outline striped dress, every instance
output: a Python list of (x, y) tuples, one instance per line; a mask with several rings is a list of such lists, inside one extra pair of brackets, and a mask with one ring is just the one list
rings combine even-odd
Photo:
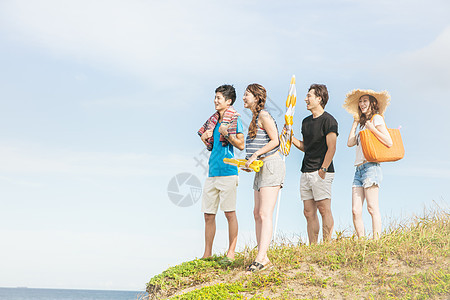
[[(267, 144), (270, 140), (269, 136), (266, 131), (257, 125), (257, 130), (256, 135), (253, 139), (248, 136), (247, 136), (245, 145), (246, 151), (246, 159), (249, 159), (256, 151), (260, 149)], [(271, 155), (275, 153), (279, 150), (279, 143), (275, 148), (264, 154), (260, 155), (257, 159), (263, 158)], [(275, 124), (275, 125), (277, 129), (277, 125), (275, 119), (265, 110), (263, 111), (266, 111), (273, 120)], [(256, 123), (258, 123), (259, 114), (256, 119)], [(277, 131), (278, 133), (278, 128)]]

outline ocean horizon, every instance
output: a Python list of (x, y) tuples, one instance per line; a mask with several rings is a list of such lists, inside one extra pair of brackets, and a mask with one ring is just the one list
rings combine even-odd
[(64, 289), (42, 288), (15, 287), (0, 287), (0, 300), (137, 300), (146, 295), (146, 291), (134, 291), (112, 290), (73, 289)]

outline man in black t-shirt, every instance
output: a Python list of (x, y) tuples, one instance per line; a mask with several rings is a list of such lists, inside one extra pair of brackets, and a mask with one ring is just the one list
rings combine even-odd
[(336, 150), (336, 143), (338, 132), (338, 124), (334, 117), (325, 111), (324, 108), (328, 101), (328, 92), (326, 86), (321, 84), (312, 84), (305, 99), (308, 109), (312, 114), (304, 119), (302, 123), (302, 128), (303, 142), (293, 137), (292, 142), (297, 148), (305, 153), (301, 169), (300, 193), (304, 206), (304, 214), (307, 220), (307, 231), (310, 244), (318, 242), (318, 237), (320, 229), (320, 225), (317, 213), (318, 209), (322, 217), (323, 241), (330, 241), (333, 232), (334, 222), (331, 210), (331, 188), (334, 177), (334, 168), (332, 160)]

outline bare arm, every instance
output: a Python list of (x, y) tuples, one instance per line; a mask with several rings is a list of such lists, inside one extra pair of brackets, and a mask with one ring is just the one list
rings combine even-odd
[(223, 122), (219, 128), (219, 131), (232, 145), (240, 150), (243, 150), (245, 145), (244, 135), (242, 133), (238, 133), (235, 135), (229, 135), (228, 132), (228, 128), (229, 128), (231, 124), (229, 124), (225, 125)]
[(292, 143), (295, 147), (304, 152), (304, 145), (303, 141), (301, 141), (297, 139), (293, 136), (292, 137)]
[(267, 112), (263, 111), (260, 114), (259, 120), (261, 121), (262, 128), (266, 131), (270, 139), (268, 143), (254, 153), (248, 160), (246, 164), (247, 168), (255, 159), (256, 161), (257, 157), (270, 151), (279, 145), (279, 141), (278, 132), (274, 121)]
[(348, 147), (352, 147), (356, 145), (357, 141), (356, 132), (357, 127), (359, 123), (357, 120), (354, 120), (352, 127), (350, 131), (348, 139), (347, 144)]
[[(326, 141), (328, 149), (325, 155), (325, 157), (321, 167), (322, 168), (328, 168), (330, 165), (334, 156), (336, 149), (337, 134), (334, 132), (329, 132), (326, 137)], [(325, 179), (325, 172), (321, 169), (319, 171), (319, 176), (323, 179)]]
[(235, 134), (237, 135), (229, 135), (226, 138), (233, 146), (240, 150), (243, 150), (245, 146), (244, 134), (240, 133)]
[(372, 132), (380, 142), (384, 144), (386, 147), (390, 148), (393, 144), (392, 139), (390, 135), (384, 122), (382, 124), (375, 126), (374, 125), (372, 120), (370, 120), (366, 122), (366, 128), (372, 131)]

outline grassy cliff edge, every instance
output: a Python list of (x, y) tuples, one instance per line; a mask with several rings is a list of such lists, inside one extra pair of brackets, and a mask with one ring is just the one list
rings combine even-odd
[(254, 274), (245, 274), (245, 267), (251, 263), (256, 255), (256, 249), (247, 248), (236, 255), (236, 259), (229, 265), (222, 264), (220, 255), (205, 259), (198, 259), (175, 266), (152, 278), (147, 285), (148, 299), (257, 299), (450, 299), (450, 234), (449, 213), (440, 209), (389, 227), (378, 241), (352, 237), (345, 237), (343, 233), (337, 233), (337, 238), (331, 242), (308, 246), (303, 244), (282, 243), (272, 246), (268, 254), (272, 261), (272, 267)]

